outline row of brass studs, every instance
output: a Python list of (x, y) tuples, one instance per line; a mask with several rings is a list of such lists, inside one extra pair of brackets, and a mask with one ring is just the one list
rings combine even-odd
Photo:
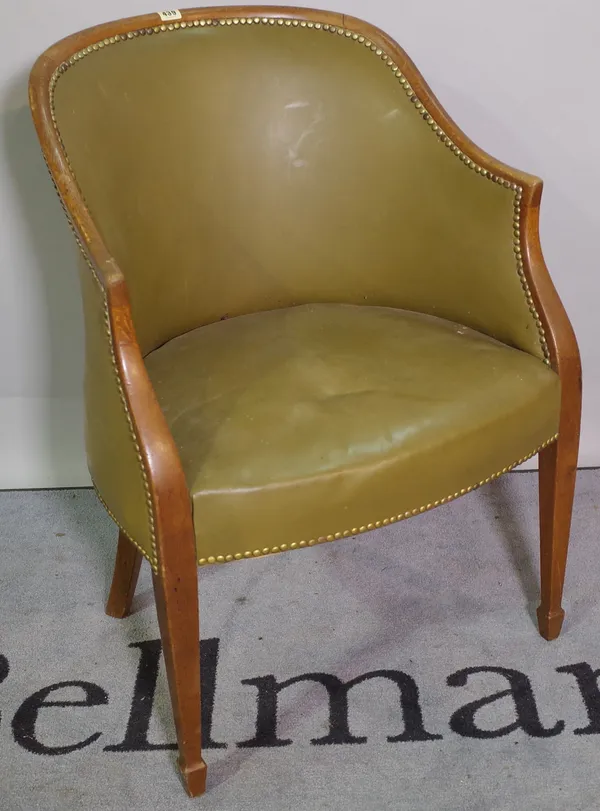
[(152, 551), (152, 555), (149, 554), (147, 550), (140, 546), (138, 542), (127, 532), (111, 510), (100, 493), (96, 484), (92, 481), (94, 489), (99, 500), (110, 517), (119, 529), (138, 550), (150, 564), (154, 572), (157, 573), (158, 569), (158, 565), (156, 549), (153, 535)]
[(446, 497), (397, 515), (354, 528), (308, 540), (258, 549), (241, 553), (204, 557), (198, 559), (199, 566), (218, 563), (223, 563), (263, 556), (296, 549), (309, 547), (328, 542), (357, 535), (368, 531), (395, 523), (428, 511), (443, 504), (448, 503), (498, 478), (529, 459), (554, 442), (559, 438), (557, 433), (531, 453), (474, 485), (462, 489)]

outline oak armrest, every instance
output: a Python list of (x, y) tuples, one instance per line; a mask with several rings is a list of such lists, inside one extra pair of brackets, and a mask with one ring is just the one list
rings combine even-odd
[(148, 376), (134, 330), (125, 282), (113, 259), (107, 259), (101, 276), (90, 260), (81, 263), (81, 281), (86, 333), (85, 396), (87, 457), (91, 476), (99, 496), (118, 525), (148, 559), (155, 570), (158, 566), (157, 529), (165, 509), (170, 511), (169, 536), (174, 535), (173, 516), (189, 531), (191, 516), (189, 497), (177, 450)]

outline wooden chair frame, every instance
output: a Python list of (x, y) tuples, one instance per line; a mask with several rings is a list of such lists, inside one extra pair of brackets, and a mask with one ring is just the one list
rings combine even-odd
[[(125, 277), (103, 243), (71, 171), (52, 118), (50, 84), (55, 71), (77, 53), (95, 43), (122, 37), (141, 29), (164, 25), (220, 25), (237, 18), (255, 24), (282, 19), (296, 25), (312, 23), (342, 29), (337, 33), (364, 36), (394, 60), (432, 117), (462, 152), (490, 174), (523, 188), (517, 234), (520, 234), (524, 273), (545, 333), (551, 365), (561, 378), (562, 396), (558, 439), (539, 453), (541, 568), (541, 602), (538, 612), (540, 634), (550, 640), (559, 635), (564, 615), (561, 605), (577, 463), (581, 404), (581, 369), (576, 337), (544, 263), (539, 236), (539, 211), (543, 181), (502, 164), (476, 146), (447, 115), (406, 53), (381, 30), (353, 17), (316, 10), (272, 6), (256, 7), (231, 7), (182, 10), (180, 20), (163, 23), (156, 13), (106, 23), (67, 37), (44, 53), (31, 71), (30, 102), (44, 157), (86, 262), (103, 286), (112, 333), (114, 361), (146, 476), (155, 530), (157, 568), (154, 574), (154, 589), (179, 748), (179, 764), (188, 793), (194, 797), (205, 790), (206, 770), (201, 751), (199, 635), (196, 548), (190, 498), (178, 452), (150, 382), (135, 333)], [(142, 558), (141, 552), (120, 532), (114, 576), (106, 610), (110, 616), (125, 617), (130, 609)]]

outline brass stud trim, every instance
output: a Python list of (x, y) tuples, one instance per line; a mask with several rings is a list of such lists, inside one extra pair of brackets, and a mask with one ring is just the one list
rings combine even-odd
[(124, 528), (107, 505), (100, 493), (94, 481), (91, 481), (97, 497), (110, 517), (120, 530), (150, 564), (155, 574), (158, 571), (157, 564), (148, 553), (145, 549), (142, 548)]
[(216, 562), (227, 562), (244, 558), (259, 557), (295, 549), (309, 547), (360, 534), (381, 526), (385, 526), (421, 514), (469, 493), (494, 480), (531, 458), (558, 439), (557, 433), (530, 453), (477, 483), (461, 489), (454, 493), (403, 513), (363, 525), (326, 535), (321, 535), (308, 541), (304, 540), (272, 547), (267, 547), (249, 552), (231, 554), (217, 557), (202, 557), (198, 559), (198, 565), (202, 566)]

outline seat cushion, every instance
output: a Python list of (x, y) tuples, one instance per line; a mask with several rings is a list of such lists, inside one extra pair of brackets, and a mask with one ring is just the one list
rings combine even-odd
[(333, 304), (310, 304), (221, 320), (175, 338), (146, 356), (147, 369), (180, 453), (192, 499), (199, 563), (220, 562), (290, 549), (347, 536), (423, 511), (470, 489), (536, 451), (557, 433), (560, 393), (559, 377), (538, 359), (470, 329), (442, 319), (386, 307)]

